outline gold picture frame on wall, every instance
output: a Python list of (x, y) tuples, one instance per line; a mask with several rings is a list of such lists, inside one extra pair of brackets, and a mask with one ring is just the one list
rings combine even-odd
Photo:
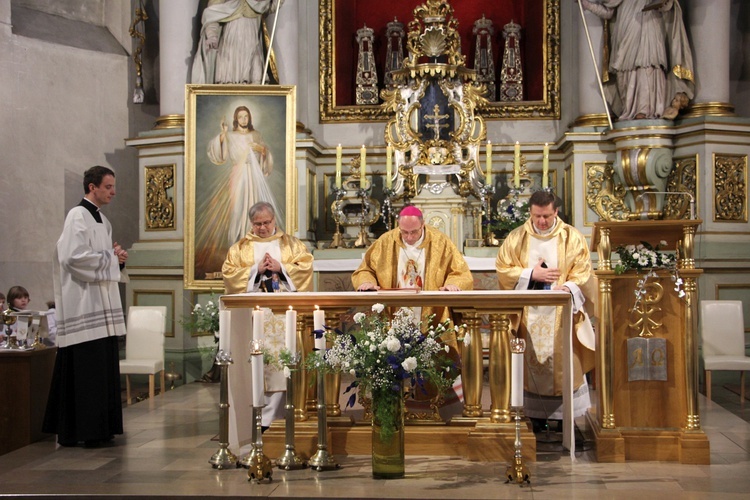
[[(378, 27), (379, 21), (367, 22), (367, 15), (393, 11), (397, 9), (403, 13), (398, 18), (408, 33), (408, 23), (413, 20), (412, 10), (427, 0), (385, 0), (385, 4), (370, 8), (356, 5), (348, 0), (319, 0), (319, 31), (320, 122), (352, 122), (387, 121), (390, 117), (383, 103), (372, 105), (359, 105), (343, 102), (342, 93), (352, 75), (340, 73), (344, 71), (353, 72), (357, 64), (350, 55), (338, 54), (336, 48), (341, 47), (340, 43), (354, 37), (357, 29), (363, 26), (341, 21), (344, 8), (356, 10), (356, 18), (362, 17), (365, 25), (376, 29), (376, 49), (380, 42), (378, 38), (385, 27)], [(536, 65), (538, 71), (526, 73), (525, 78), (530, 79), (533, 73), (538, 90), (535, 95), (519, 101), (491, 101), (478, 107), (478, 114), (487, 119), (560, 119), (560, 67), (561, 63), (560, 34), (560, 0), (524, 0), (525, 4), (516, 8), (535, 13), (532, 22), (522, 28), (523, 36), (528, 36), (535, 49), (524, 56), (526, 63)], [(498, 0), (474, 0), (469, 8), (481, 17), (482, 13), (504, 8)], [(502, 50), (503, 26), (495, 23), (495, 36), (499, 41), (496, 50), (496, 83), (498, 87), (503, 56)], [(459, 12), (454, 12), (461, 31), (467, 30), (471, 34), (474, 18), (459, 18)], [(466, 66), (470, 68), (474, 58), (472, 43), (462, 51), (466, 59)], [(458, 11), (467, 7), (459, 2), (449, 0), (445, 2)], [(508, 8), (515, 9), (513, 2), (518, 0), (508, 0)], [(391, 12), (389, 22), (394, 17)], [(390, 9), (388, 4), (394, 2)]]
[(229, 247), (250, 231), (247, 209), (255, 202), (268, 201), (277, 208), (277, 226), (293, 234), (297, 227), (295, 159), (296, 91), (294, 86), (266, 85), (186, 85), (186, 135), (184, 284), (187, 289), (215, 290), (223, 287), (221, 268)]

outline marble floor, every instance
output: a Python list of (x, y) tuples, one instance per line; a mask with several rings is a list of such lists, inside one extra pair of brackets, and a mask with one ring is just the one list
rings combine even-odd
[(125, 434), (116, 438), (112, 446), (100, 448), (60, 448), (51, 437), (0, 457), (0, 496), (43, 498), (47, 497), (88, 498), (103, 496), (110, 498), (148, 497), (153, 498), (197, 497), (342, 498), (484, 499), (513, 498), (614, 498), (663, 499), (667, 494), (682, 498), (747, 498), (750, 491), (750, 427), (748, 405), (739, 405), (739, 396), (719, 386), (715, 386), (714, 402), (708, 405), (704, 397), (700, 397), (702, 425), (709, 437), (711, 449), (711, 466), (651, 462), (628, 462), (620, 464), (601, 464), (594, 461), (591, 441), (586, 441), (573, 460), (555, 444), (546, 444), (539, 434), (538, 461), (530, 465), (531, 485), (504, 484), (505, 463), (482, 463), (447, 457), (407, 456), (407, 476), (397, 480), (375, 480), (371, 478), (369, 456), (336, 456), (343, 468), (335, 471), (319, 472), (308, 470), (284, 472), (275, 468), (271, 483), (249, 483), (245, 469), (215, 470), (207, 462), (217, 449), (219, 384), (191, 383), (125, 408)]

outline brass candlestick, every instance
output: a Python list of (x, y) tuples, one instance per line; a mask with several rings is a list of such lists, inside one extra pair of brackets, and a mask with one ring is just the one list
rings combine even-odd
[(484, 246), (491, 247), (495, 247), (499, 246), (499, 240), (495, 238), (491, 226), (492, 221), (491, 212), (491, 198), (495, 191), (494, 186), (485, 185), (480, 188), (480, 192), (484, 206), (486, 227), (485, 228), (485, 234), (483, 240)]
[(524, 482), (530, 484), (530, 476), (528, 468), (524, 463), (522, 455), (521, 424), (523, 405), (523, 354), (525, 350), (525, 340), (518, 338), (513, 338), (510, 342), (512, 360), (512, 377), (511, 381), (512, 385), (511, 402), (515, 416), (515, 425), (514, 456), (513, 462), (506, 470), (507, 483), (515, 482), (522, 486)]
[(228, 385), (227, 370), (229, 365), (234, 363), (229, 353), (219, 349), (215, 359), (215, 364), (220, 367), (220, 373), (221, 377), (220, 386), (220, 417), (219, 448), (215, 454), (210, 458), (209, 462), (214, 468), (223, 469), (231, 466), (235, 467), (237, 463), (237, 457), (228, 449), (229, 439), (229, 418)]
[(342, 199), (346, 192), (344, 189), (334, 187), (333, 192), (335, 196), (335, 200), (332, 204), (331, 208), (334, 220), (336, 224), (336, 232), (334, 233), (332, 241), (328, 248), (343, 248), (346, 246), (343, 239), (343, 235), (341, 232), (341, 220), (345, 219), (342, 209)]
[(340, 466), (329, 453), (327, 447), (327, 414), (325, 400), (325, 377), (322, 369), (318, 369), (317, 374), (317, 405), (318, 427), (318, 438), (317, 451), (309, 461), (309, 464), (312, 469), (317, 471), (332, 470), (340, 468)]
[(299, 354), (295, 354), (291, 363), (286, 366), (291, 372), (287, 378), (286, 384), (287, 386), (285, 412), (285, 450), (281, 457), (277, 459), (277, 464), (280, 469), (287, 470), (296, 470), (306, 468), (307, 465), (304, 459), (296, 453), (294, 442), (295, 411), (294, 400), (294, 386), (293, 379), (291, 375), (298, 367)]
[[(257, 382), (255, 378), (259, 373), (262, 378), (263, 354), (261, 340), (252, 340), (253, 349), (251, 355), (253, 370), (253, 415), (254, 419), (253, 426), (254, 433), (253, 446), (253, 451), (250, 455), (248, 467), (248, 479), (257, 483), (265, 479), (272, 480), (272, 468), (270, 460), (263, 454), (262, 421), (263, 395), (259, 397), (255, 391), (258, 386)], [(264, 387), (261, 382), (260, 387)], [(260, 365), (260, 369), (256, 368)]]
[(369, 227), (368, 220), (370, 220), (369, 214), (370, 210), (370, 198), (366, 189), (362, 188), (357, 190), (357, 195), (361, 200), (362, 211), (359, 224), (360, 230), (353, 245), (354, 248), (365, 248), (370, 246), (371, 242), (369, 239), (366, 228)]

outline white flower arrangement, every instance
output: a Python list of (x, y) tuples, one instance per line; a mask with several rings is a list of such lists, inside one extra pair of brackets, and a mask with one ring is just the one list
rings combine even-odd
[(219, 309), (218, 302), (212, 294), (204, 307), (200, 303), (196, 303), (191, 312), (190, 316), (181, 322), (184, 327), (194, 332), (208, 332), (213, 334), (216, 342), (218, 342), (219, 328)]
[(615, 273), (619, 275), (633, 269), (640, 273), (645, 273), (639, 279), (636, 285), (635, 295), (636, 299), (635, 306), (645, 297), (648, 279), (657, 277), (656, 269), (666, 269), (670, 271), (674, 285), (674, 290), (681, 299), (686, 295), (682, 287), (684, 283), (678, 272), (676, 254), (664, 252), (660, 250), (668, 245), (663, 239), (657, 246), (653, 246), (647, 242), (642, 242), (637, 245), (631, 245), (619, 246), (616, 251), (620, 257), (620, 261), (615, 267)]
[[(360, 313), (355, 314), (353, 327), (346, 331), (337, 331), (332, 338), (332, 347), (326, 351), (323, 360), (330, 370), (350, 373), (356, 378), (344, 392), (352, 392), (345, 407), (353, 407), (358, 393), (371, 397), (374, 401), (389, 398), (393, 401), (402, 398), (403, 383), (410, 384), (412, 393), (423, 390), (426, 382), (432, 383), (441, 391), (447, 390), (453, 381), (445, 374), (450, 374), (453, 363), (447, 355), (446, 346), (441, 341), (441, 336), (450, 330), (447, 322), (428, 327), (424, 333), (410, 308), (398, 309), (391, 321), (385, 313), (383, 304), (374, 304), (370, 314)], [(385, 438), (396, 430), (395, 416), (392, 412), (393, 405), (373, 405), (373, 416), (381, 425), (381, 435)]]

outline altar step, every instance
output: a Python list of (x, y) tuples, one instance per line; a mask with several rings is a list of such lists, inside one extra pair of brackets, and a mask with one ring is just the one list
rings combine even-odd
[[(405, 454), (410, 455), (455, 456), (474, 461), (501, 462), (512, 463), (515, 451), (515, 423), (493, 423), (486, 419), (459, 419), (447, 424), (442, 422), (432, 423), (408, 423), (406, 427)], [(345, 417), (327, 419), (328, 452), (334, 455), (369, 455), (371, 451), (371, 439), (372, 429), (368, 422), (357, 422)], [(318, 423), (315, 418), (304, 422), (295, 422), (295, 448), (298, 454), (302, 454), (309, 458), (316, 453), (318, 440)], [(275, 422), (263, 435), (264, 452), (269, 458), (281, 456), (285, 448), (285, 431), (284, 420)], [(526, 462), (536, 462), (536, 439), (529, 422), (524, 420), (521, 425), (522, 456)]]

